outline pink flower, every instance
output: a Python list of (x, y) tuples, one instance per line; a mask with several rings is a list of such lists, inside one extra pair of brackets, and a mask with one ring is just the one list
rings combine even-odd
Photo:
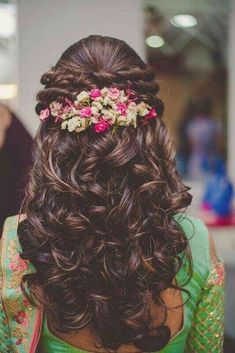
[(65, 98), (66, 105), (60, 110), (62, 110), (61, 113), (65, 114), (71, 112), (73, 110), (74, 106), (73, 104), (69, 99)]
[(19, 254), (16, 254), (16, 255), (13, 260), (13, 261), (10, 262), (9, 267), (12, 271), (18, 271), (22, 272), (26, 270), (28, 267), (27, 262), (25, 260), (21, 259)]
[(63, 110), (63, 114), (69, 113), (70, 112), (73, 110), (73, 106), (69, 105), (65, 105), (67, 106), (64, 106)]
[(123, 116), (125, 114), (127, 109), (127, 105), (124, 103), (117, 103), (117, 111), (121, 113)]
[(100, 133), (100, 132), (104, 132), (108, 129), (110, 125), (107, 121), (103, 120), (100, 120), (99, 122), (94, 125), (94, 128), (95, 132)]
[(68, 106), (73, 107), (73, 104), (69, 99), (65, 98), (65, 102), (66, 102)]
[(101, 96), (101, 91), (98, 89), (92, 89), (90, 92), (90, 97), (93, 99), (95, 99)]
[(109, 98), (111, 98), (111, 99), (115, 100), (119, 97), (120, 93), (119, 89), (117, 88), (111, 88), (113, 87), (109, 88), (108, 93)]
[(8, 265), (9, 269), (11, 269), (12, 271), (16, 271), (17, 269), (17, 264), (14, 262), (10, 262), (9, 267)]
[(145, 117), (148, 119), (152, 119), (157, 117), (157, 113), (155, 109), (156, 108), (151, 108), (148, 113)]
[(92, 115), (92, 111), (90, 107), (85, 107), (80, 110), (80, 115), (83, 117), (90, 117)]
[(47, 108), (43, 110), (41, 110), (39, 117), (41, 121), (42, 119), (42, 121), (46, 119), (50, 116), (50, 110)]

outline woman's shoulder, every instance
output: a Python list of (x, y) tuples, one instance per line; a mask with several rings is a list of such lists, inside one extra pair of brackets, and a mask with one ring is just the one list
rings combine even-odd
[(5, 268), (6, 273), (10, 278), (13, 272), (19, 274), (20, 272), (24, 273), (28, 268), (28, 263), (20, 258), (21, 248), (19, 241), (17, 232), (18, 226), (21, 221), (25, 219), (25, 215), (20, 214), (22, 215), (18, 215), (7, 217), (4, 223), (2, 236), (1, 240), (1, 244), (0, 255), (2, 260), (1, 265), (2, 269)]
[(3, 233), (2, 236), (15, 236), (17, 233), (18, 224), (25, 219), (26, 219), (26, 215), (24, 214), (18, 214), (16, 215), (7, 217), (4, 223), (3, 229)]
[(208, 228), (202, 220), (191, 215), (181, 212), (182, 213), (177, 213), (174, 217), (175, 220), (181, 228), (188, 241), (192, 259), (193, 270), (199, 273), (203, 278), (203, 279), (207, 279), (209, 273), (212, 265), (211, 260), (211, 250), (210, 252), (211, 245), (211, 241)]
[(195, 241), (199, 241), (198, 237), (200, 237), (200, 242), (205, 241), (207, 244), (208, 238), (208, 236), (209, 232), (207, 227), (204, 222), (199, 218), (197, 218), (187, 213), (183, 212), (180, 212), (176, 214), (175, 213), (174, 218), (175, 220), (183, 230), (188, 240)]
[(18, 239), (17, 235), (17, 231), (19, 223), (25, 219), (26, 219), (26, 215), (24, 214), (18, 214), (16, 215), (7, 217), (3, 225), (2, 239), (2, 243), (4, 243), (8, 241), (13, 240), (17, 241)]

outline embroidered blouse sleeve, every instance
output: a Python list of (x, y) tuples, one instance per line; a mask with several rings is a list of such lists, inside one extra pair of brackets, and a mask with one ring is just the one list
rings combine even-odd
[(11, 336), (9, 327), (5, 311), (4, 309), (2, 295), (3, 297), (3, 275), (2, 258), (2, 254), (3, 242), (4, 238), (3, 236), (0, 242), (0, 352), (10, 353), (11, 351)]
[(223, 353), (224, 327), (224, 291), (225, 275), (223, 260), (217, 259), (212, 249), (211, 257), (212, 263), (212, 267), (210, 271), (204, 287), (202, 291), (200, 299), (198, 303), (197, 309), (188, 339), (186, 353), (207, 353), (209, 352), (218, 353)]

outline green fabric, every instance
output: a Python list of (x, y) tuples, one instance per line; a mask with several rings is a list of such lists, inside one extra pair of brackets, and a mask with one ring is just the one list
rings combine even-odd
[(41, 322), (42, 322), (42, 312), (31, 305), (27, 299), (23, 294), (21, 288), (21, 280), (23, 275), (27, 273), (32, 273), (34, 270), (33, 266), (28, 262), (21, 259), (19, 254), (21, 251), (17, 235), (17, 228), (19, 220), (19, 216), (11, 216), (13, 217), (8, 217), (4, 224), (4, 228), (3, 235), (1, 239), (1, 247), (0, 252), (1, 256), (0, 269), (0, 353), (35, 353), (34, 347), (36, 346), (39, 339)]
[[(7, 321), (6, 313), (4, 309), (2, 299), (3, 279), (2, 266), (0, 266), (0, 352), (10, 352), (11, 347), (12, 343), (10, 331), (8, 324), (8, 319)], [(0, 265), (2, 262), (2, 242), (1, 240), (0, 253)]]
[(49, 331), (47, 323), (46, 317), (44, 317), (42, 330), (40, 344), (39, 353), (50, 353), (54, 352), (59, 353), (87, 353), (87, 352), (77, 348), (73, 346), (59, 338), (55, 336)]
[(211, 352), (215, 353), (219, 353), (223, 352), (224, 330), (224, 314), (225, 308), (224, 295), (225, 273), (223, 261), (218, 261), (210, 272), (206, 285), (203, 287), (199, 302), (198, 303), (196, 312), (193, 319), (192, 325), (187, 342), (187, 352), (193, 353), (198, 352), (203, 353), (207, 353)]
[[(208, 231), (203, 222), (195, 218), (187, 216), (183, 213), (175, 214), (175, 219), (183, 230), (188, 239), (192, 257), (193, 275), (190, 281), (186, 285), (185, 282), (187, 275), (188, 263), (187, 259), (184, 259), (184, 265), (178, 273), (176, 277), (176, 281), (180, 285), (184, 284), (183, 288), (189, 291), (190, 295), (189, 299), (186, 292), (182, 291), (182, 298), (185, 303), (184, 308), (184, 315), (182, 329), (173, 337), (171, 339), (167, 345), (160, 353), (181, 353), (185, 351), (186, 342), (189, 335), (197, 305), (200, 299), (201, 291), (204, 286), (209, 274), (211, 268), (208, 235)], [(87, 353), (82, 350), (76, 348), (53, 335), (48, 329), (46, 320), (44, 317), (40, 343), (40, 353), (50, 353), (54, 352), (61, 353)]]

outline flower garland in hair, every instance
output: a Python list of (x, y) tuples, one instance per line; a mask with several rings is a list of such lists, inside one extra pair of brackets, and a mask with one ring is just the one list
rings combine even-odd
[(74, 131), (78, 133), (90, 127), (97, 133), (106, 132), (110, 127), (127, 126), (132, 125), (136, 127), (138, 122), (144, 125), (150, 120), (158, 117), (156, 109), (152, 107), (143, 101), (135, 102), (139, 100), (130, 90), (126, 92), (115, 87), (105, 87), (100, 90), (96, 88), (89, 91), (83, 91), (78, 94), (73, 102), (66, 98), (64, 104), (54, 101), (45, 109), (40, 111), (40, 120), (47, 120), (50, 116), (54, 118), (55, 122), (61, 124), (61, 129), (68, 130), (70, 133)]

